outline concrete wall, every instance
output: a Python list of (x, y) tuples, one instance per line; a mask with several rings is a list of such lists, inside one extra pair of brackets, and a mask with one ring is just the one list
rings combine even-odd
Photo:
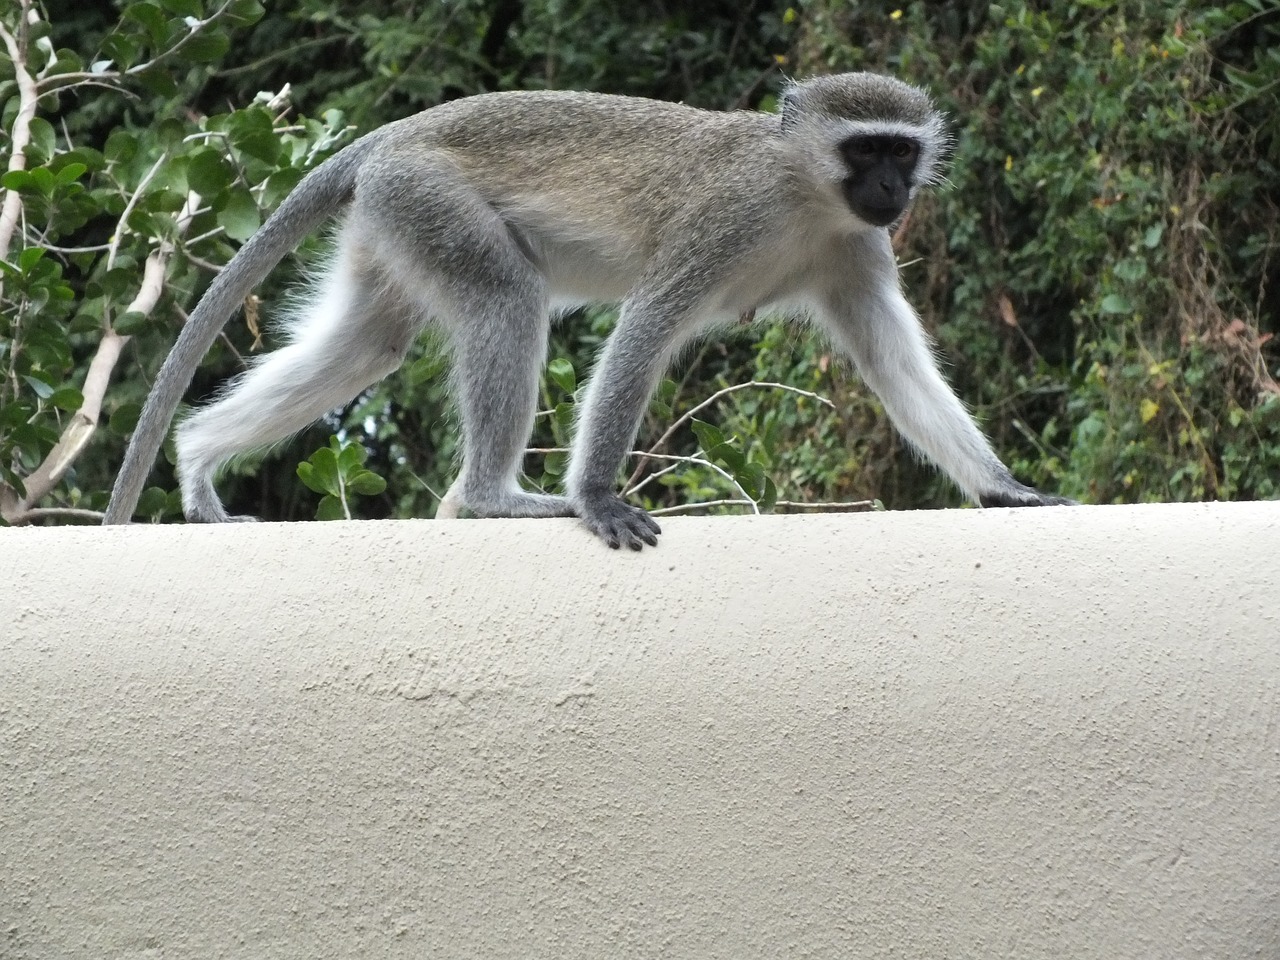
[(661, 547), (638, 554), (610, 552), (570, 521), (481, 521), (0, 531), (0, 958), (752, 958), (1280, 958), (1280, 503), (665, 521)]

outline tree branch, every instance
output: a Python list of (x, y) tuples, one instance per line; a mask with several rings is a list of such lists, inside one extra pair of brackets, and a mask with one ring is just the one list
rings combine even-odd
[[(20, 498), (6, 500), (0, 507), (6, 520), (15, 525), (29, 522), (35, 515), (33, 505), (50, 492), (81, 454), (95, 433), (112, 373), (122, 351), (130, 338), (107, 328), (91, 362), (84, 384), (82, 406), (75, 413), (52, 450), (25, 481), (26, 494)], [(139, 291), (125, 311), (150, 315), (163, 291), (167, 263), (175, 247), (175, 239), (164, 239), (146, 259)], [(179, 236), (187, 229), (200, 203), (199, 194), (190, 191), (177, 219), (175, 235)]]
[[(19, 93), (19, 105), (10, 135), (10, 154), (7, 168), (8, 172), (25, 170), (26, 165), (25, 148), (29, 144), (31, 123), (36, 113), (39, 95), (36, 83), (28, 70), (27, 51), (0, 21), (0, 34), (12, 62)], [(22, 208), (21, 194), (16, 190), (5, 188), (0, 206), (0, 259), (7, 259)], [(28, 18), (32, 12), (30, 0), (21, 0), (21, 18)], [(3, 300), (3, 277), (0, 275), (0, 300)]]

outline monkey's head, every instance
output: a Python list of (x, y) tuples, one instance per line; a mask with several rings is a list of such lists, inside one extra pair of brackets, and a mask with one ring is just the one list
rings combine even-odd
[(804, 166), (837, 194), (859, 222), (874, 228), (887, 227), (905, 212), (919, 186), (938, 182), (949, 143), (942, 116), (925, 92), (895, 79), (868, 73), (852, 73), (811, 79), (790, 85), (783, 93), (781, 131), (803, 155)]

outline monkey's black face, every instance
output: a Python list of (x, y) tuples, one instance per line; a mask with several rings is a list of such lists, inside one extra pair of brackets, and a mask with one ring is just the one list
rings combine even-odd
[(851, 210), (858, 218), (873, 226), (882, 227), (892, 223), (906, 210), (920, 151), (918, 142), (911, 138), (888, 135), (858, 135), (843, 141), (838, 147), (849, 174), (842, 182), (842, 191)]

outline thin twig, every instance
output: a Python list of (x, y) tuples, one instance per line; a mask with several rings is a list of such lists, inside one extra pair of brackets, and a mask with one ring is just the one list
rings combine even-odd
[(65, 247), (43, 241), (39, 244), (47, 251), (55, 254), (66, 255), (89, 253), (100, 253), (110, 249), (110, 244), (104, 244), (81, 247)]
[(186, 246), (193, 246), (205, 240), (223, 233), (225, 228), (219, 226), (186, 241)]
[(118, 221), (116, 229), (111, 237), (105, 269), (110, 270), (113, 266), (118, 253), (119, 245), (127, 229), (127, 219), (137, 204), (144, 190), (156, 174), (168, 157), (167, 151), (163, 151), (152, 166), (140, 181), (130, 197)]
[(780, 500), (775, 502), (774, 506), (794, 510), (807, 510), (841, 512), (859, 512), (875, 509), (875, 500), (870, 500), (839, 502), (816, 502), (786, 501)]
[[(757, 381), (753, 380), (725, 387), (710, 396), (687, 412), (671, 424), (668, 428), (650, 448), (653, 452), (660, 449), (674, 434), (677, 430), (697, 414), (723, 397), (737, 391), (750, 388), (764, 388), (777, 389), (808, 397), (822, 403), (835, 410), (835, 404), (818, 394), (781, 383)], [(630, 486), (637, 481), (646, 464), (646, 460), (642, 458), (633, 471), (625, 486)]]
[[(776, 501), (775, 507), (798, 510), (826, 510), (832, 512), (864, 512), (874, 509), (874, 501), (833, 502), (825, 503), (811, 503), (791, 501)], [(722, 499), (718, 500), (682, 504), (648, 511), (652, 516), (669, 515), (714, 507), (755, 505), (753, 500)]]
[(646, 511), (653, 516), (659, 516), (670, 515), (717, 507), (730, 506), (755, 506), (755, 502), (750, 500), (722, 499), (722, 500), (688, 503)]
[(224, 269), (224, 265), (220, 265), (207, 260), (194, 254), (184, 245), (182, 252), (189, 262), (205, 270), (215, 274), (219, 273)]
[(33, 508), (26, 511), (23, 518), (26, 522), (47, 518), (59, 518), (80, 519), (90, 522), (100, 524), (104, 516), (103, 512), (86, 509), (55, 507)]
[(640, 481), (633, 486), (624, 490), (623, 495), (628, 496), (633, 495), (637, 493), (649, 484), (678, 469), (679, 469), (680, 463), (673, 463), (668, 466), (651, 472)]
[(745, 490), (731, 474), (716, 464), (704, 458), (696, 456), (685, 456), (655, 453), (651, 451), (643, 452), (633, 451), (631, 455), (637, 455), (653, 459), (659, 459), (681, 463), (688, 463), (705, 467), (720, 475), (734, 487), (752, 506), (754, 513), (759, 513), (758, 503), (749, 496)]

